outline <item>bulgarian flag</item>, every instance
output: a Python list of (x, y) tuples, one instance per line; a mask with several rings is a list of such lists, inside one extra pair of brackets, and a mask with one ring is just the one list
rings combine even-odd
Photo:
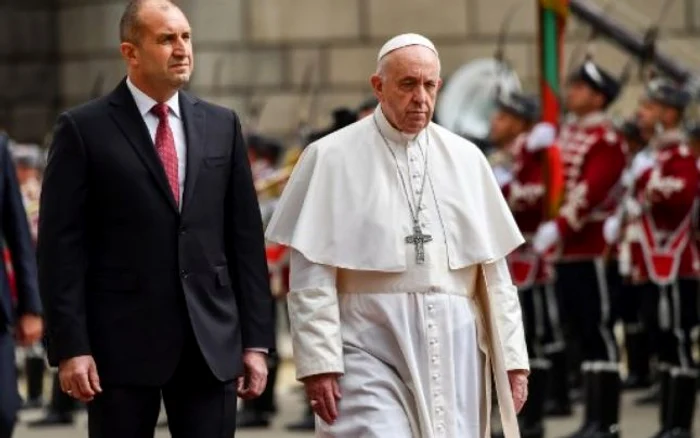
[[(539, 76), (542, 113), (542, 121), (551, 123), (558, 128), (560, 119), (561, 73), (563, 62), (563, 46), (564, 32), (569, 9), (568, 0), (537, 0), (539, 28)], [(547, 199), (545, 215), (548, 219), (556, 216), (563, 196), (564, 186), (563, 166), (561, 160), (559, 147), (550, 147), (543, 151), (542, 162), (546, 179)]]

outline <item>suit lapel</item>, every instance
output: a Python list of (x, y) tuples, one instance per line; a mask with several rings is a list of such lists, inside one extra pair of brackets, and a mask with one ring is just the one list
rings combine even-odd
[(167, 181), (164, 169), (158, 156), (145, 123), (127, 86), (124, 79), (112, 93), (110, 100), (112, 107), (111, 116), (128, 141), (144, 164), (149, 170), (155, 182), (174, 210), (178, 209)]
[(183, 211), (189, 204), (193, 196), (198, 174), (200, 170), (203, 158), (205, 156), (206, 132), (205, 114), (197, 100), (184, 92), (180, 92), (180, 107), (185, 129), (187, 144), (187, 167), (183, 199)]

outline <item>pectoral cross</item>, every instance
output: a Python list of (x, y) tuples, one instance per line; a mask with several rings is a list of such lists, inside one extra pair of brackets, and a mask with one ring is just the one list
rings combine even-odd
[(432, 236), (427, 234), (423, 234), (421, 229), (418, 224), (414, 224), (413, 229), (413, 235), (406, 236), (405, 240), (406, 244), (412, 244), (415, 246), (416, 258), (416, 264), (423, 264), (425, 260), (425, 255), (424, 244), (432, 241)]

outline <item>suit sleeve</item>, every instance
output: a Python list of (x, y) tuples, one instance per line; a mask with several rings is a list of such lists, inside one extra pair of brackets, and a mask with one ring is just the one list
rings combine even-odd
[(3, 144), (0, 152), (3, 156), (0, 159), (3, 165), (2, 176), (5, 180), (3, 186), (5, 191), (2, 195), (2, 213), (3, 235), (10, 251), (15, 276), (17, 295), (17, 315), (21, 316), (27, 314), (41, 315), (43, 312), (38, 287), (35, 249), (33, 245), (28, 222), (13, 163), (8, 148)]
[(560, 233), (563, 238), (581, 229), (586, 223), (590, 215), (608, 196), (612, 189), (619, 180), (625, 165), (625, 156), (620, 143), (610, 143), (601, 138), (591, 149), (586, 158), (586, 162), (583, 167), (581, 179), (567, 194), (563, 205), (556, 220)]
[(39, 223), (38, 250), (39, 285), (46, 308), (48, 357), (51, 364), (56, 367), (61, 361), (78, 356), (91, 354), (86, 324), (86, 301), (85, 280), (87, 260), (86, 253), (86, 201), (88, 189), (86, 152), (77, 125), (69, 113), (63, 113), (58, 119), (49, 153), (42, 186)]
[(500, 340), (502, 345), (505, 364), (507, 370), (530, 370), (520, 303), (516, 286), (512, 283), (506, 259), (502, 258), (492, 263), (484, 264), (484, 273), (488, 286), (491, 299), (491, 309), (495, 318)]
[(225, 203), (225, 242), (230, 274), (234, 279), (234, 289), (239, 309), (238, 315), (241, 326), (244, 349), (273, 349), (275, 344), (275, 329), (272, 317), (273, 305), (266, 260), (264, 234), (261, 215), (247, 154), (238, 117), (234, 114), (234, 137), (232, 167)]

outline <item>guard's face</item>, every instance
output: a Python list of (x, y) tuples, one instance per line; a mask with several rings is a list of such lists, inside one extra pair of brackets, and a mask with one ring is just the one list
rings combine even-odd
[(658, 103), (649, 99), (641, 99), (637, 112), (637, 117), (641, 128), (645, 130), (649, 130), (653, 131), (656, 125), (661, 122), (662, 116), (664, 111), (664, 107)]
[(568, 110), (575, 114), (582, 114), (590, 111), (596, 107), (596, 102), (598, 95), (592, 88), (582, 81), (573, 81), (568, 84), (566, 91), (566, 106)]
[(417, 134), (428, 125), (432, 118), (437, 94), (442, 84), (439, 61), (435, 53), (426, 47), (418, 46), (409, 46), (397, 50), (383, 59), (384, 67), (382, 75), (372, 75), (371, 82), (377, 97), (388, 120), (399, 130), (406, 133)]
[(497, 110), (491, 119), (489, 136), (489, 140), (494, 144), (498, 146), (503, 146), (525, 130), (525, 123), (517, 117), (509, 113), (502, 110)]
[(193, 68), (193, 57), (191, 37), (191, 29), (187, 19), (179, 8), (172, 6), (168, 6), (158, 2), (152, 2), (144, 4), (140, 12), (141, 29), (140, 38), (137, 44), (127, 43), (122, 43), (122, 51), (130, 66), (131, 74), (140, 75), (147, 83), (160, 84), (166, 83), (177, 89), (189, 81)]

